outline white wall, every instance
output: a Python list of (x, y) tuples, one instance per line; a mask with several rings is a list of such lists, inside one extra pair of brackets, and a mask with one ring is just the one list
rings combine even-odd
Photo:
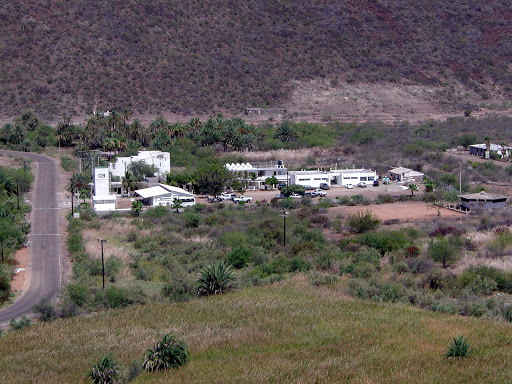
[(100, 167), (94, 169), (94, 196), (108, 196), (110, 193), (110, 175), (107, 168), (98, 168)]
[(356, 185), (362, 181), (368, 185), (372, 185), (374, 180), (377, 180), (377, 175), (375, 171), (366, 170), (362, 170), (355, 172), (352, 170), (340, 170), (336, 171), (330, 171), (331, 178), (336, 177), (337, 185), (344, 186), (348, 184)]
[(125, 173), (128, 169), (131, 163), (137, 161), (142, 161), (147, 164), (154, 165), (157, 169), (157, 176), (163, 176), (170, 172), (170, 153), (166, 152), (154, 151), (139, 151), (137, 156), (125, 157), (120, 157), (116, 158), (116, 163), (109, 163), (109, 170), (113, 176), (123, 177)]
[(315, 188), (319, 188), (321, 183), (326, 183), (330, 185), (329, 174), (321, 172), (317, 173), (306, 174), (294, 173), (290, 172), (290, 185), (299, 185), (304, 186), (308, 185)]

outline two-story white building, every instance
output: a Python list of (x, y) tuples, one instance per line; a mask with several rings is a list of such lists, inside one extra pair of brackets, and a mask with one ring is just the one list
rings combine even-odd
[(288, 171), (286, 167), (284, 167), (283, 162), (279, 160), (275, 163), (264, 163), (254, 164), (246, 163), (226, 164), (225, 167), (230, 171), (234, 173), (242, 179), (247, 182), (248, 186), (251, 186), (259, 190), (265, 183), (266, 179), (274, 176), (278, 181), (278, 184), (287, 184), (288, 180)]
[(111, 163), (108, 165), (108, 169), (112, 176), (123, 177), (125, 172), (129, 170), (129, 166), (134, 162), (143, 162), (149, 165), (154, 165), (157, 171), (155, 175), (149, 175), (152, 176), (158, 176), (163, 177), (170, 172), (170, 152), (152, 151), (139, 151), (137, 156), (123, 157), (117, 157), (115, 163)]
[(107, 167), (95, 167), (94, 170), (94, 178), (93, 180), (94, 184), (93, 207), (94, 211), (103, 212), (115, 211), (116, 207), (116, 195), (111, 194), (110, 179), (110, 174)]
[(374, 181), (378, 179), (376, 172), (371, 170), (365, 169), (341, 169), (337, 170), (331, 170), (329, 173), (330, 182), (331, 186), (345, 186), (349, 184), (356, 185), (362, 182), (368, 185), (372, 185)]
[(319, 188), (321, 184), (330, 184), (329, 173), (321, 171), (289, 171), (289, 177), (290, 181), (289, 184), (292, 185), (310, 186), (315, 188)]

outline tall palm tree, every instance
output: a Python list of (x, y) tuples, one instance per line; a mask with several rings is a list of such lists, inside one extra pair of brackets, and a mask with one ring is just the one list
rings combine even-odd
[(173, 209), (176, 209), (177, 214), (179, 211), (179, 209), (183, 208), (183, 205), (181, 200), (177, 198), (174, 198), (172, 206)]
[(409, 187), (409, 189), (411, 193), (411, 197), (414, 196), (414, 192), (417, 191), (418, 191), (418, 189), (417, 185), (413, 184), (410, 184)]
[(505, 160), (509, 158), (509, 152), (507, 148), (508, 146), (506, 142), (505, 141), (501, 141), (500, 143), (502, 156), (502, 159)]
[(489, 152), (490, 152), (491, 144), (491, 137), (487, 136), (484, 138), (484, 142), (486, 145), (486, 151)]
[(134, 187), (135, 183), (135, 181), (131, 172), (130, 171), (126, 171), (123, 178), (122, 179), (122, 188), (126, 190), (127, 194), (131, 193), (130, 192), (130, 189)]

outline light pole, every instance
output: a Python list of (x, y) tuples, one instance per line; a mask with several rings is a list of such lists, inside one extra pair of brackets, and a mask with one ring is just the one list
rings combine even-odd
[(104, 259), (104, 252), (103, 243), (107, 240), (102, 239), (98, 239), (98, 240), (101, 244), (101, 249), (102, 267), (102, 288), (104, 291), (105, 287), (105, 276)]
[(286, 218), (289, 213), (284, 208), (283, 210), (283, 214), (278, 216), (284, 217), (283, 218), (283, 244), (285, 248), (286, 246)]

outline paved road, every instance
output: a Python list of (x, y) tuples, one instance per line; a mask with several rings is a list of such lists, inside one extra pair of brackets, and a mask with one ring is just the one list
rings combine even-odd
[(57, 199), (57, 183), (58, 177), (56, 160), (46, 156), (29, 153), (0, 150), (1, 154), (10, 154), (32, 160), (34, 165), (32, 170), (35, 174), (35, 181), (33, 186), (31, 219), (32, 227), (29, 236), (30, 243), (29, 248), (31, 256), (31, 277), (29, 287), (18, 299), (15, 303), (0, 312), (0, 324), (8, 321), (13, 317), (20, 316), (31, 312), (33, 307), (43, 298), (53, 298), (61, 287), (61, 269), (59, 245), (58, 222), (59, 211)]

